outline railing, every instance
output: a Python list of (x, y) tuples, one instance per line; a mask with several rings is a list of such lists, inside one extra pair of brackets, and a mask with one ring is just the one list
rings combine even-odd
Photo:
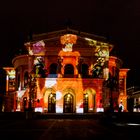
[[(62, 75), (62, 78), (78, 78), (78, 75), (70, 74), (66, 74)], [(58, 78), (58, 74), (48, 74), (47, 78)], [(81, 78), (96, 78), (91, 75), (87, 75), (81, 74)], [(97, 78), (100, 79), (102, 79), (102, 77)]]
[(70, 74), (65, 74), (64, 73), (63, 78), (78, 78), (78, 75)]

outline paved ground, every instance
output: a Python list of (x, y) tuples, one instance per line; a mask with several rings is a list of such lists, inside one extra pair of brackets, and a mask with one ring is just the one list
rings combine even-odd
[(140, 126), (135, 126), (133, 125), (129, 126), (125, 124), (127, 123), (109, 123), (105, 121), (101, 121), (100, 119), (23, 119), (15, 120), (1, 119), (0, 122), (0, 140), (8, 140), (12, 139), (17, 140), (62, 140), (74, 140), (72, 139), (79, 140), (98, 140), (102, 139), (111, 140), (125, 140), (123, 139), (129, 140), (133, 140), (138, 137), (139, 137), (139, 134)]

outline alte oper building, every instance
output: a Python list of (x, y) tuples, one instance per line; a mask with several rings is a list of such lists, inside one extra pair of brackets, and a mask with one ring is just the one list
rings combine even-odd
[(28, 53), (23, 55), (16, 56), (12, 61), (14, 67), (3, 67), (7, 73), (6, 95), (7, 99), (5, 101), (5, 111), (24, 111), (28, 109), (33, 109), (33, 111), (36, 111), (48, 113), (77, 113), (100, 112), (106, 111), (109, 109), (118, 110), (118, 107), (121, 103), (123, 106), (123, 110), (127, 111), (127, 102), (126, 87), (127, 73), (129, 69), (121, 68), (122, 64), (121, 60), (115, 56), (110, 56), (110, 52), (111, 52), (114, 46), (106, 41), (106, 38), (87, 33), (69, 29), (34, 35), (31, 41), (25, 43), (25, 47), (28, 51)]

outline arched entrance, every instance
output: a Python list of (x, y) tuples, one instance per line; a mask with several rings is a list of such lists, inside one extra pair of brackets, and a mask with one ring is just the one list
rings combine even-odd
[(48, 97), (48, 112), (51, 113), (55, 113), (56, 111), (56, 94), (52, 93), (50, 93)]
[(97, 111), (96, 110), (96, 91), (94, 89), (88, 88), (90, 89), (86, 89), (83, 95), (83, 109), (84, 113), (93, 112)]
[(64, 68), (64, 77), (70, 77), (68, 78), (74, 77), (74, 68), (72, 64), (67, 64)]
[(72, 94), (68, 93), (64, 96), (64, 108), (63, 112), (66, 113), (72, 113), (73, 111), (73, 101), (74, 99)]
[(89, 109), (88, 105), (89, 106), (88, 100), (89, 101), (88, 93), (85, 93), (84, 96), (83, 101), (84, 99), (83, 103), (84, 113), (87, 113)]

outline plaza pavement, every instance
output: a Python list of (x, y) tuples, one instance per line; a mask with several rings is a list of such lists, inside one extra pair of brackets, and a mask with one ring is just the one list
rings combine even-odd
[[(131, 122), (130, 116), (126, 118), (125, 114), (123, 119), (118, 118), (118, 114), (116, 115), (97, 114), (92, 116), (91, 114), (89, 115), (81, 115), (81, 116), (71, 114), (61, 115), (57, 115), (53, 114), (49, 115), (39, 114), (31, 118), (26, 118), (26, 114), (25, 113), (22, 117), (21, 113), (19, 116), (19, 119), (17, 115), (10, 119), (10, 115), (5, 117), (1, 115), (0, 122), (0, 140), (8, 140), (12, 139), (17, 140), (74, 140), (98, 140), (102, 139), (111, 140), (123, 140), (125, 139), (130, 140), (134, 140), (134, 139), (139, 137), (139, 133), (140, 127), (139, 125), (134, 125), (137, 122)], [(129, 125), (127, 124), (129, 123), (133, 124), (133, 125)], [(137, 117), (136, 120), (138, 119)]]

